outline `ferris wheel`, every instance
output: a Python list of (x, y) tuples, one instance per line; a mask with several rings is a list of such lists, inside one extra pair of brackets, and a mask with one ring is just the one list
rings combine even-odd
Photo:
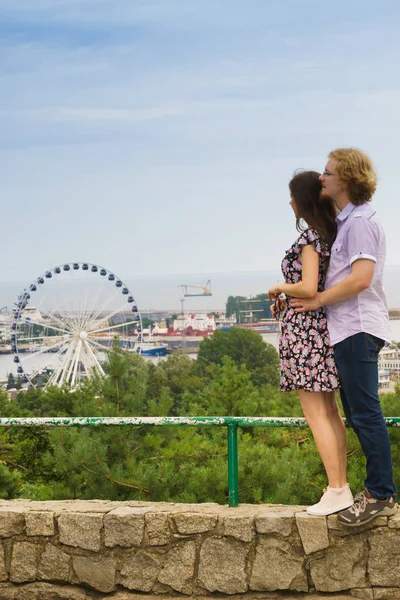
[(126, 285), (115, 274), (101, 266), (89, 263), (66, 263), (45, 272), (33, 281), (18, 297), (11, 327), (11, 343), (18, 374), (28, 386), (61, 386), (65, 384), (76, 387), (82, 379), (93, 375), (104, 376), (102, 364), (108, 351), (115, 343), (128, 351), (142, 353), (142, 320), (136, 301)]

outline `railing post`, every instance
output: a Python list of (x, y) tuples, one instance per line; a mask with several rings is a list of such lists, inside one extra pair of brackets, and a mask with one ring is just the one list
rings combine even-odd
[(239, 502), (238, 493), (238, 449), (237, 430), (238, 428), (236, 424), (228, 424), (227, 428), (228, 442), (228, 482), (229, 504), (230, 507), (237, 507)]

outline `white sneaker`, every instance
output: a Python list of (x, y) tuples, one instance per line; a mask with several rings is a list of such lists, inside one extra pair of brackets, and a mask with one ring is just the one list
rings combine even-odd
[(316, 504), (307, 508), (307, 513), (316, 516), (326, 516), (346, 509), (353, 505), (353, 497), (349, 485), (347, 484), (342, 488), (332, 488), (328, 487), (324, 492), (320, 501)]

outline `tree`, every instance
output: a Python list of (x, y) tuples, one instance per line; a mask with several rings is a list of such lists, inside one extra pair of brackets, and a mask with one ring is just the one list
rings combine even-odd
[(7, 381), (7, 390), (13, 389), (16, 387), (16, 383), (14, 375), (11, 373), (9, 373)]
[(8, 468), (4, 463), (3, 460), (0, 464), (0, 498), (5, 499), (10, 499), (18, 497), (18, 493), (20, 486), (21, 477), (19, 473)]
[(194, 393), (187, 392), (181, 409), (182, 417), (185, 413), (194, 416), (210, 415), (231, 416), (257, 416), (261, 414), (259, 410), (262, 402), (260, 390), (255, 387), (251, 380), (251, 375), (244, 365), (237, 365), (231, 357), (223, 356), (221, 365), (214, 365), (209, 368), (212, 376), (207, 385), (203, 385), (202, 390)]
[(270, 308), (273, 303), (268, 298), (268, 294), (266, 293), (261, 293), (256, 295), (255, 299), (260, 300), (260, 304), (257, 306), (263, 310), (263, 311), (262, 315), (260, 312), (259, 317), (261, 319), (272, 318), (271, 312)]
[(279, 360), (278, 353), (272, 345), (264, 342), (261, 336), (251, 329), (244, 329), (236, 327), (232, 327), (229, 331), (216, 331), (212, 337), (204, 339), (199, 345), (198, 360), (199, 365), (207, 366), (213, 364), (221, 365), (225, 356), (231, 357), (237, 366), (244, 365), (251, 375), (253, 383), (257, 385), (263, 385), (268, 384), (277, 385), (279, 381)]
[[(229, 296), (226, 303), (226, 318), (236, 314), (237, 322), (240, 322), (240, 313), (247, 310), (249, 305), (245, 296)], [(268, 298), (268, 293), (261, 293), (252, 298), (254, 302), (254, 308), (260, 309), (263, 311), (258, 314), (258, 319), (267, 319), (271, 318), (271, 313), (270, 308), (273, 303)]]
[(155, 321), (150, 319), (146, 317), (143, 317), (142, 320), (142, 325), (144, 329), (150, 328), (154, 326)]
[(205, 384), (204, 379), (200, 376), (196, 362), (186, 355), (179, 353), (174, 353), (168, 356), (167, 360), (163, 361), (158, 365), (158, 369), (164, 373), (165, 377), (164, 385), (168, 386), (169, 392), (172, 397), (174, 402), (172, 411), (172, 415), (177, 415), (180, 408), (183, 396), (188, 393), (196, 395), (203, 389)]
[(238, 322), (239, 322), (239, 315), (241, 308), (241, 302), (242, 302), (247, 299), (246, 298), (245, 296), (229, 296), (226, 303), (226, 317), (228, 318), (232, 316), (233, 315), (235, 315)]
[(106, 360), (103, 366), (105, 373), (109, 376), (102, 382), (101, 390), (105, 398), (106, 398), (114, 403), (116, 413), (120, 412), (121, 403), (125, 390), (123, 381), (129, 367), (127, 358), (128, 354), (121, 349), (118, 339), (115, 337), (112, 349), (107, 355)]

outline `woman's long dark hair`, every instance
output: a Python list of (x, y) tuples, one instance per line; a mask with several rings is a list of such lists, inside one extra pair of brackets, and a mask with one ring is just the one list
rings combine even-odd
[(299, 232), (305, 230), (300, 221), (305, 221), (309, 227), (317, 231), (323, 241), (331, 248), (336, 236), (337, 228), (335, 219), (336, 217), (336, 209), (332, 200), (328, 199), (320, 199), (321, 185), (319, 178), (320, 174), (314, 171), (302, 171), (295, 174), (289, 183), (289, 188), (296, 205), (296, 227)]

